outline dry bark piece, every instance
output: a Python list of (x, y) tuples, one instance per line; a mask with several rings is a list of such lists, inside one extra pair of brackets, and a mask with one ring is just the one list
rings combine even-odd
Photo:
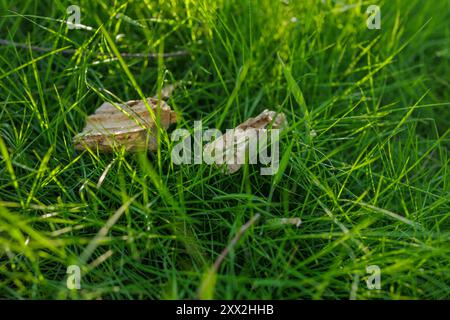
[(154, 118), (150, 113), (144, 101), (142, 100), (132, 100), (122, 104), (112, 104), (108, 102), (103, 103), (95, 112), (87, 118), (86, 125), (82, 132), (74, 137), (75, 150), (83, 150), (89, 148), (94, 149), (98, 149), (103, 152), (111, 152), (116, 149), (123, 146), (128, 151), (141, 151), (146, 149), (153, 150), (157, 150), (157, 143), (156, 139), (157, 125), (155, 121), (159, 115), (159, 123), (161, 128), (167, 129), (169, 125), (176, 122), (176, 114), (165, 101), (154, 98), (145, 99), (153, 112)]
[[(214, 161), (217, 165), (221, 165), (225, 164), (225, 173), (231, 174), (239, 170), (245, 162), (245, 152), (248, 148), (249, 142), (261, 135), (261, 133), (266, 133), (270, 124), (272, 129), (283, 129), (287, 124), (285, 114), (266, 109), (260, 114), (254, 118), (250, 118), (233, 129), (228, 131), (224, 134), (204, 147), (205, 153), (210, 154), (215, 153)], [(234, 159), (233, 163), (227, 163), (226, 159), (230, 159)], [(223, 152), (218, 153), (213, 150), (223, 149)], [(253, 164), (255, 159), (251, 159)]]

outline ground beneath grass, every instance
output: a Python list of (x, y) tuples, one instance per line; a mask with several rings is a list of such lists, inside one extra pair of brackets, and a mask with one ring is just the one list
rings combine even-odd
[[(277, 1), (273, 0), (247, 1), (133, 1), (79, 0), (81, 29), (69, 29), (66, 21), (73, 18), (69, 1), (0, 0), (0, 205), (0, 297), (19, 299), (182, 299), (203, 298), (242, 299), (450, 299), (450, 172), (449, 167), (450, 89), (450, 1)], [(280, 138), (280, 170), (273, 176), (261, 176), (259, 165), (248, 165), (230, 176), (207, 164), (173, 165), (170, 152), (174, 142), (163, 131), (157, 152), (132, 154), (118, 150), (110, 154), (75, 151), (71, 138), (83, 128), (86, 117), (105, 101), (125, 101), (154, 95), (163, 85), (178, 82), (178, 87), (167, 103), (180, 115), (176, 127), (192, 130), (195, 120), (202, 120), (205, 127), (226, 131), (267, 108), (286, 114), (289, 125)], [(381, 29), (368, 29), (366, 9), (374, 3), (381, 8)], [(68, 289), (66, 280), (77, 276), (69, 266), (80, 267), (80, 290)], [(285, 224), (281, 218), (300, 218), (302, 225)], [(146, 57), (146, 54), (181, 52), (175, 56)], [(375, 288), (379, 271), (379, 289)]]

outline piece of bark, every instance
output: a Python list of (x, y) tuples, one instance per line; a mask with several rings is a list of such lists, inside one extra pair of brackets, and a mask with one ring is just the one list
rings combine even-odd
[[(250, 118), (233, 129), (226, 132), (226, 133), (210, 143), (206, 144), (204, 148), (205, 153), (210, 154), (215, 153), (214, 162), (218, 165), (225, 165), (225, 173), (231, 174), (239, 170), (245, 162), (245, 150), (248, 150), (249, 142), (253, 139), (258, 139), (262, 132), (266, 134), (269, 126), (273, 129), (283, 129), (287, 124), (285, 116), (283, 113), (277, 113), (267, 109), (254, 118)], [(230, 159), (234, 159), (233, 163), (227, 163), (226, 159)], [(223, 150), (223, 152), (216, 153), (214, 150)], [(252, 158), (250, 163), (254, 163), (253, 159)], [(233, 141), (233, 143), (228, 144), (229, 141)]]
[(154, 118), (150, 113), (144, 101), (142, 100), (132, 100), (122, 104), (112, 104), (108, 102), (103, 103), (95, 112), (87, 118), (86, 125), (82, 132), (74, 137), (75, 150), (84, 150), (88, 148), (105, 152), (111, 152), (123, 146), (128, 151), (140, 151), (145, 150), (148, 145), (148, 150), (157, 150), (157, 144), (156, 136), (157, 128), (157, 122), (154, 121), (159, 118), (159, 124), (161, 128), (167, 129), (169, 125), (176, 122), (176, 114), (165, 101), (154, 98), (145, 99), (153, 112)]

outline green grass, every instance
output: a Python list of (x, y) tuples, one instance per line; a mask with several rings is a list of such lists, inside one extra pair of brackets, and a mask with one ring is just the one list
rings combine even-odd
[[(450, 1), (352, 1), (287, 1), (263, 0), (135, 1), (79, 0), (81, 22), (94, 30), (69, 30), (64, 22), (70, 1), (0, 0), (0, 38), (52, 49), (48, 52), (2, 45), (0, 53), (0, 297), (18, 299), (190, 299), (194, 298), (247, 299), (450, 299), (450, 172), (449, 168), (450, 90)], [(180, 85), (168, 102), (181, 115), (177, 127), (192, 129), (195, 119), (223, 131), (268, 108), (285, 113), (290, 124), (281, 140), (282, 171), (275, 176), (260, 176), (258, 165), (250, 165), (229, 176), (208, 165), (173, 165), (170, 160), (170, 141), (163, 133), (158, 153), (142, 154), (75, 152), (71, 138), (82, 129), (86, 118), (104, 101), (137, 99), (155, 94), (163, 84), (179, 81)], [(118, 52), (139, 53), (170, 52), (188, 49), (190, 56), (163, 59), (117, 58)], [(211, 266), (243, 225), (258, 213), (262, 217), (246, 231), (215, 271)], [(75, 263), (82, 267), (81, 291), (66, 289), (66, 268)], [(366, 9), (371, 4), (381, 5), (381, 30), (366, 29)], [(381, 290), (368, 290), (365, 281), (369, 264), (381, 267)], [(302, 218), (301, 227), (275, 223), (282, 218)], [(62, 49), (78, 49), (74, 55), (61, 54)], [(95, 237), (104, 226), (105, 236)]]

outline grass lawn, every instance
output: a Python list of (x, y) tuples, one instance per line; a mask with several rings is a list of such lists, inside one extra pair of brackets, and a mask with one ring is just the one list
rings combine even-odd
[[(250, 0), (136, 0), (124, 1), (0, 0), (0, 229), (0, 298), (29, 299), (450, 299), (450, 173), (449, 161), (450, 131), (450, 1)], [(175, 128), (193, 129), (194, 121), (202, 120), (205, 127), (226, 131), (267, 108), (285, 114), (289, 125), (280, 138), (280, 168), (274, 176), (260, 174), (260, 165), (247, 165), (229, 176), (207, 164), (175, 165), (171, 160), (171, 131)], [(178, 114), (178, 123), (160, 134), (158, 151), (147, 153), (76, 151), (71, 140), (83, 128), (87, 117), (105, 101), (124, 101), (152, 96), (169, 83), (179, 83), (168, 103)], [(368, 29), (366, 9), (374, 3), (381, 8), (381, 29)], [(67, 288), (67, 270), (73, 264), (81, 270), (80, 290)], [(77, 4), (81, 10), (81, 29), (68, 29), (69, 5)], [(372, 268), (380, 271), (379, 289), (366, 285), (374, 282)], [(301, 226), (283, 223), (282, 218), (300, 218)], [(180, 52), (174, 56), (157, 54)]]

